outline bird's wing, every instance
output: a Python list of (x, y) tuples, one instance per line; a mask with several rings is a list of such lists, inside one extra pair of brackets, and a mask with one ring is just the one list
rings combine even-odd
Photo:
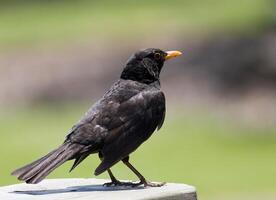
[(77, 155), (74, 156), (75, 161), (70, 171), (71, 171), (77, 166), (88, 156), (92, 153), (97, 153), (102, 147), (104, 143), (104, 139), (108, 131), (104, 126), (99, 124), (98, 122), (108, 110), (112, 113), (116, 108), (116, 104), (109, 104), (105, 101), (101, 100), (95, 104), (77, 124), (73, 127), (71, 131), (67, 136), (65, 142), (73, 143), (74, 144), (78, 144), (82, 146), (82, 148)]
[(132, 152), (152, 134), (156, 128), (160, 128), (164, 120), (165, 112), (165, 98), (163, 93), (158, 89), (139, 84), (132, 81), (127, 81), (123, 82), (119, 82), (112, 87), (101, 100), (96, 103), (86, 114), (72, 129), (66, 139), (67, 142), (81, 144), (83, 148), (76, 157), (76, 161), (73, 168), (79, 164), (85, 157), (91, 153), (101, 151), (104, 155), (104, 159), (102, 163), (101, 171), (107, 169), (106, 166), (111, 166)]
[(106, 93), (100, 100), (93, 105), (79, 121), (79, 122), (74, 125), (70, 132), (67, 136), (65, 141), (69, 141), (73, 143), (78, 143), (84, 145), (91, 146), (95, 146), (96, 144), (100, 144), (105, 137), (107, 133), (112, 127), (117, 126), (118, 122), (120, 126), (121, 121), (116, 118), (120, 118), (117, 114), (119, 107), (130, 99), (144, 89), (144, 88), (132, 81), (117, 81)]
[(78, 144), (82, 146), (78, 154), (74, 156), (75, 162), (70, 170), (72, 170), (86, 158), (89, 154), (99, 152), (103, 146), (105, 138), (109, 131), (108, 127), (119, 126), (121, 122), (116, 116), (119, 106), (141, 91), (147, 86), (133, 81), (123, 80), (119, 80), (114, 84), (98, 102), (93, 105), (79, 121), (79, 122), (74, 125), (70, 132), (65, 139), (65, 143), (70, 142), (68, 143)]
[(118, 108), (111, 118), (109, 124), (106, 124), (106, 128), (109, 130), (104, 140), (104, 144), (101, 150), (104, 158), (102, 162), (96, 170), (95, 173), (97, 175), (103, 172), (138, 148), (143, 142), (149, 138), (156, 128), (160, 128), (164, 120), (165, 112), (165, 99), (164, 95), (161, 91), (157, 89), (152, 88), (147, 90), (140, 92), (128, 100), (120, 104)]

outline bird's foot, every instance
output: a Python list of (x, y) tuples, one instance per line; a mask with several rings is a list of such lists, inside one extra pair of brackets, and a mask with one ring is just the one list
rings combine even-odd
[(107, 187), (111, 187), (120, 185), (122, 183), (120, 181), (116, 180), (109, 182), (103, 184), (103, 186)]
[(116, 180), (111, 182), (105, 183), (104, 182), (103, 186), (108, 187), (123, 186), (128, 187), (136, 187), (143, 184), (142, 182), (134, 183), (136, 182), (122, 182), (118, 180)]
[(160, 187), (166, 184), (165, 182), (159, 183), (155, 183), (151, 182), (144, 180), (146, 181), (141, 182), (141, 184), (144, 184), (144, 187)]
[(122, 186), (129, 187), (137, 187), (141, 185), (144, 185), (144, 187), (160, 187), (166, 184), (165, 182), (161, 183), (156, 183), (150, 182), (146, 180), (141, 181), (137, 183), (138, 182), (122, 182), (118, 180), (113, 180), (113, 181), (106, 183), (103, 184), (103, 186), (108, 187)]

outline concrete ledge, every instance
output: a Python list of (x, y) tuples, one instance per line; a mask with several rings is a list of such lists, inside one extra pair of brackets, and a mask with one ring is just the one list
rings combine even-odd
[(3, 200), (63, 200), (67, 199), (74, 200), (110, 200), (108, 199), (121, 200), (129, 199), (134, 200), (155, 200), (159, 199), (166, 200), (197, 200), (195, 187), (183, 184), (168, 183), (164, 186), (155, 188), (147, 188), (139, 187), (135, 188), (127, 187), (105, 187), (101, 185), (110, 180), (96, 179), (47, 179), (36, 185), (20, 184), (0, 187), (0, 199)]

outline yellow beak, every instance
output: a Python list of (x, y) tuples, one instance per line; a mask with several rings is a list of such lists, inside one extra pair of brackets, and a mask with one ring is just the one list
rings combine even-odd
[(165, 60), (166, 60), (179, 56), (183, 54), (179, 51), (167, 51), (166, 54), (167, 52), (167, 57), (166, 55)]

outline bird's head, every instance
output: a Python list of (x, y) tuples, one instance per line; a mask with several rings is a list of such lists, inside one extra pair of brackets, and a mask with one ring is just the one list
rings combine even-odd
[(121, 78), (124, 79), (128, 80), (132, 80), (148, 84), (152, 83), (158, 80), (159, 80), (159, 75), (163, 66), (165, 61), (171, 58), (176, 57), (182, 54), (180, 51), (163, 51), (159, 49), (152, 48), (148, 48), (148, 49), (141, 50), (132, 55), (127, 62), (127, 63), (121, 75)]

